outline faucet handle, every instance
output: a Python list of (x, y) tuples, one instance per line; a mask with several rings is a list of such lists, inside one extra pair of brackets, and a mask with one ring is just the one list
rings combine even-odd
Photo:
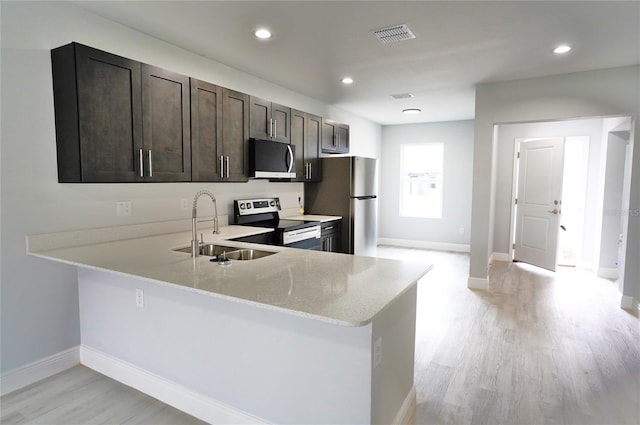
[(219, 221), (216, 213), (216, 215), (214, 218), (214, 225), (213, 234), (218, 234), (220, 233), (219, 228)]

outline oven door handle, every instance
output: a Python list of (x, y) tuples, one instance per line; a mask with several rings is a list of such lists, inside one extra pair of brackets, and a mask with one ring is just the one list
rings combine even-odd
[(318, 232), (319, 228), (318, 226), (312, 226), (314, 227), (305, 228), (286, 232), (290, 235), (294, 236), (298, 236), (308, 234), (315, 234)]
[(288, 245), (305, 240), (316, 239), (321, 239), (321, 227), (318, 225), (314, 226), (299, 229), (282, 232), (282, 241), (284, 246)]
[(290, 144), (288, 144), (287, 147), (288, 151), (288, 155), (290, 158), (289, 165), (288, 163), (288, 168), (287, 172), (290, 173), (293, 167), (294, 163), (294, 158), (293, 151)]

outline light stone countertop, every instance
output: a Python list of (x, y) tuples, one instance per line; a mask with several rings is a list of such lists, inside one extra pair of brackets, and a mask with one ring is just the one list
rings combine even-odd
[(432, 268), (432, 264), (402, 261), (229, 241), (230, 239), (271, 230), (232, 225), (220, 227), (221, 234), (205, 233), (205, 242), (212, 242), (240, 248), (254, 248), (277, 253), (250, 261), (234, 261), (226, 267), (209, 261), (210, 257), (203, 256), (192, 258), (190, 253), (176, 252), (172, 249), (190, 246), (191, 232), (182, 232), (76, 246), (47, 249), (29, 249), (29, 255), (81, 267), (113, 273), (166, 285), (174, 285), (204, 294), (344, 326), (361, 326), (370, 322), (373, 317), (413, 285)]
[(343, 218), (339, 216), (314, 215), (312, 214), (306, 214), (304, 215), (297, 215), (293, 216), (281, 217), (284, 219), (299, 220), (314, 221), (318, 221), (322, 223), (332, 221), (339, 220)]

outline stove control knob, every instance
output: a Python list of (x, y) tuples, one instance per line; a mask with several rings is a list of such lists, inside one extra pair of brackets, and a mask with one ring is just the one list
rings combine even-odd
[(241, 210), (245, 209), (245, 205), (244, 203), (240, 203), (239, 206), (239, 207)]
[(275, 206), (275, 201), (273, 200), (271, 201), (270, 202), (270, 206), (273, 206), (271, 207)]
[(247, 203), (246, 206), (247, 209), (251, 209), (252, 207), (251, 203)]

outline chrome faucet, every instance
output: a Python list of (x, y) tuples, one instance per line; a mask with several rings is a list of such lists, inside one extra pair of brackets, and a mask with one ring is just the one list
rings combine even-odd
[(202, 190), (197, 192), (194, 198), (192, 210), (192, 234), (191, 247), (192, 257), (197, 257), (199, 254), (199, 243), (197, 235), (197, 202), (199, 197), (203, 195), (210, 197), (213, 203), (214, 207), (214, 227), (213, 234), (219, 234), (219, 224), (218, 217), (216, 200), (214, 196), (210, 191), (206, 190)]

